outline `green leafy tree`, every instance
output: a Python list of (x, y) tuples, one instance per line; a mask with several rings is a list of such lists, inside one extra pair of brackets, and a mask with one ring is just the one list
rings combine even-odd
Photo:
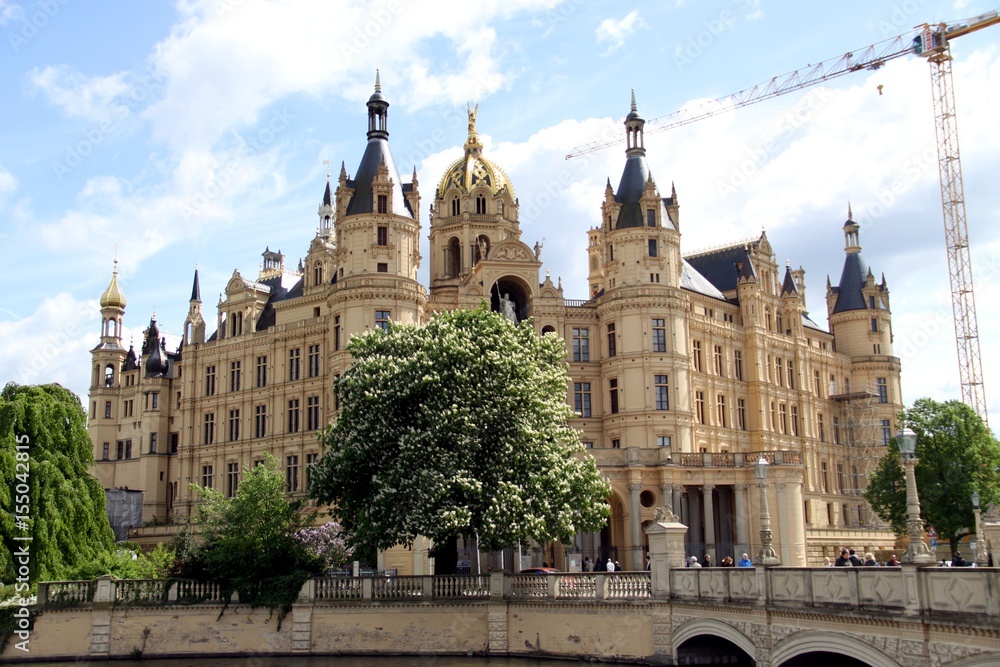
[[(115, 551), (114, 537), (105, 509), (105, 492), (101, 484), (87, 471), (93, 463), (92, 444), (86, 428), (87, 419), (79, 400), (73, 393), (58, 385), (22, 386), (10, 383), (0, 393), (0, 471), (4, 481), (0, 488), (0, 533), (3, 543), (0, 555), (0, 580), (15, 581), (15, 569), (12, 555), (26, 543), (13, 540), (15, 536), (30, 535), (30, 581), (68, 579), (80, 565), (96, 562), (101, 555)], [(26, 445), (26, 449), (18, 449), (17, 444)]]
[[(923, 519), (937, 530), (939, 537), (949, 540), (951, 551), (955, 550), (959, 540), (974, 530), (974, 517), (971, 499), (973, 491), (979, 492), (983, 506), (1000, 503), (1000, 444), (991, 434), (981, 418), (966, 404), (954, 400), (941, 403), (922, 397), (900, 415), (900, 427), (909, 426), (917, 435), (915, 457), (919, 460), (914, 469)], [(878, 515), (891, 524), (897, 534), (906, 534), (905, 478), (897, 445), (893, 442), (870, 479), (865, 496)]]
[(568, 380), (564, 342), (555, 335), (538, 335), (528, 322), (516, 326), (482, 306), (479, 310), (441, 313), (423, 327), (392, 324), (387, 331), (376, 329), (352, 338), (348, 347), (355, 364), (335, 383), (343, 411), (322, 436), (325, 452), (312, 469), (310, 494), (335, 508), (352, 545), (362, 551), (410, 544), (420, 534), (439, 544), (447, 544), (459, 537), (478, 537), (480, 547), (491, 551), (531, 540), (542, 543), (600, 529), (609, 513), (606, 501), (611, 491), (592, 458), (583, 454), (578, 431), (567, 426), (574, 414), (566, 402)]
[(257, 606), (290, 608), (306, 578), (323, 570), (322, 559), (310, 553), (296, 537), (297, 532), (313, 522), (314, 514), (301, 512), (303, 501), (286, 499), (285, 484), (274, 457), (267, 453), (262, 464), (252, 467), (244, 466), (242, 479), (234, 497), (226, 498), (216, 489), (192, 486), (201, 496), (203, 501), (198, 509), (201, 544), (192, 551), (193, 562), (188, 571), (201, 574), (220, 583), (226, 592), (237, 591), (241, 601)]

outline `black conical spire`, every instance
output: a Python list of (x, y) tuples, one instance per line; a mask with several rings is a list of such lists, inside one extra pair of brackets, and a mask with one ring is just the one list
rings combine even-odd
[(201, 302), (200, 291), (200, 283), (198, 270), (196, 267), (194, 274), (193, 283), (190, 301), (195, 302)]

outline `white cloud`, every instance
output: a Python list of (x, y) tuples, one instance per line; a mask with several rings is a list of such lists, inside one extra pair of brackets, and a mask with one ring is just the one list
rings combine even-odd
[(15, 19), (22, 18), (24, 14), (23, 9), (15, 0), (0, 0), (0, 27), (5, 26), (13, 20)]
[(85, 118), (91, 120), (100, 120), (110, 117), (114, 110), (112, 106), (116, 99), (128, 92), (129, 88), (122, 73), (99, 77), (87, 77), (71, 67), (64, 66), (48, 66), (42, 69), (34, 68), (28, 75), (31, 85), (43, 93), (50, 102), (59, 107), (69, 116)]
[(639, 15), (638, 10), (633, 10), (621, 19), (608, 18), (601, 22), (595, 32), (598, 43), (611, 42), (604, 56), (612, 53), (623, 45), (627, 37), (640, 28), (646, 25)]
[(64, 292), (44, 298), (34, 312), (23, 316), (0, 308), (0, 339), (5, 342), (0, 348), (0, 378), (22, 384), (42, 384), (56, 382), (86, 398), (88, 374), (80, 369), (90, 368), (89, 351), (99, 334), (99, 307), (96, 301), (76, 299)]
[(18, 181), (13, 174), (8, 171), (0, 164), (0, 207), (4, 202), (5, 198), (16, 190), (18, 186)]

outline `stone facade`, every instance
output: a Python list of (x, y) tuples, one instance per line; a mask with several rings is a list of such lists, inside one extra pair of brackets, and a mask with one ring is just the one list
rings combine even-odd
[[(196, 499), (187, 486), (192, 482), (234, 493), (242, 469), (272, 452), (281, 463), (291, 494), (306, 493), (310, 464), (321, 453), (315, 432), (338, 414), (331, 383), (350, 363), (344, 347), (352, 334), (392, 322), (419, 324), (440, 310), (477, 307), (483, 302), (519, 321), (530, 317), (538, 333), (555, 332), (566, 340), (570, 375), (566, 398), (579, 414), (574, 424), (614, 490), (608, 527), (536, 555), (568, 570), (583, 558), (619, 560), (626, 569), (642, 569), (647, 546), (643, 530), (659, 505), (669, 507), (689, 528), (687, 551), (716, 560), (759, 549), (760, 497), (753, 466), (762, 456), (769, 464), (767, 495), (776, 554), (787, 565), (815, 564), (845, 542), (863, 551), (892, 546), (893, 538), (871, 515), (859, 494), (901, 407), (898, 359), (893, 356), (888, 288), (861, 263), (857, 224), (847, 216), (844, 273), (838, 285), (827, 285), (829, 329), (816, 324), (806, 312), (804, 270), (781, 269), (766, 234), (684, 257), (681, 251), (680, 199), (675, 189), (665, 198), (646, 164), (642, 120), (634, 104), (626, 120), (626, 162), (619, 186), (594, 195), (602, 210), (602, 225), (589, 231), (587, 300), (568, 300), (543, 268), (543, 247), (522, 241), (514, 186), (500, 168), (483, 155), (472, 109), (464, 155), (445, 171), (428, 206), (430, 285), (418, 283), (421, 196), (415, 170), (409, 182), (401, 180), (388, 147), (387, 103), (378, 85), (368, 104), (367, 148), (353, 178), (342, 164), (337, 181), (329, 179), (318, 211), (319, 228), (297, 267), (287, 267), (282, 253), (265, 250), (261, 271), (254, 279), (235, 270), (217, 303), (213, 333), (206, 323), (197, 271), (180, 341), (168, 341), (152, 318), (139, 353), (122, 345), (121, 328), (126, 302), (115, 275), (101, 300), (102, 332), (93, 353), (90, 426), (98, 477), (106, 487), (141, 490), (145, 524), (172, 524), (190, 515)], [(428, 573), (426, 542), (385, 556), (382, 564), (405, 573)], [(162, 532), (150, 526), (133, 529), (133, 536), (143, 539)]]

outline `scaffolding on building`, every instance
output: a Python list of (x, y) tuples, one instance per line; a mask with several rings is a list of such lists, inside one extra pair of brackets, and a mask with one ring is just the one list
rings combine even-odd
[(851, 483), (851, 493), (857, 498), (858, 514), (858, 525), (873, 528), (882, 528), (883, 524), (872, 510), (864, 495), (870, 475), (874, 472), (881, 454), (878, 447), (883, 444), (880, 431), (881, 423), (876, 417), (876, 407), (879, 402), (879, 393), (869, 386), (861, 390), (847, 392), (830, 396), (831, 399), (841, 404), (842, 432), (844, 436), (842, 442), (848, 449), (848, 461)]

